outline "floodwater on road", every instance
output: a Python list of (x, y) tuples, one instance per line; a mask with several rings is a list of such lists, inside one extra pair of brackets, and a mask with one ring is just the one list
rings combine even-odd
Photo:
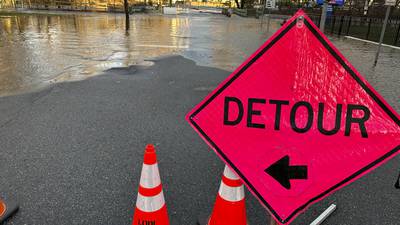
[[(55, 82), (79, 80), (98, 74), (107, 69), (114, 67), (122, 67), (135, 64), (151, 64), (145, 59), (174, 54), (179, 54), (191, 59), (202, 65), (214, 67), (232, 71), (280, 27), (279, 20), (244, 18), (235, 16), (228, 18), (224, 16), (201, 13), (193, 13), (175, 16), (166, 16), (155, 14), (136, 14), (131, 16), (131, 29), (128, 34), (124, 30), (124, 14), (90, 13), (66, 13), (4, 14), (0, 13), (0, 96), (35, 90)], [(400, 92), (400, 50), (384, 48), (377, 68), (372, 68), (372, 64), (376, 46), (358, 41), (342, 38), (330, 37), (334, 43), (355, 66), (380, 92), (390, 92), (383, 95), (389, 97), (388, 101), (398, 109)]]
[(124, 14), (88, 13), (65, 13), (49, 15), (26, 15), (0, 16), (0, 95), (33, 88), (51, 82), (75, 80), (92, 76), (112, 67), (118, 67), (136, 64), (143, 64), (145, 59), (166, 55), (180, 54), (192, 59), (200, 64), (232, 70), (263, 42), (268, 35), (260, 30), (260, 24), (255, 20), (249, 20), (238, 18), (230, 20), (220, 15), (198, 14), (191, 14), (183, 16), (169, 16), (138, 14), (131, 16), (131, 29), (127, 35), (124, 29)]

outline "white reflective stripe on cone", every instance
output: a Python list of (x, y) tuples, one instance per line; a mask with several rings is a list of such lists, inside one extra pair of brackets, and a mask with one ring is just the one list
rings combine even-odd
[(154, 212), (160, 209), (164, 206), (165, 202), (163, 194), (163, 191), (160, 192), (160, 193), (155, 196), (150, 197), (144, 196), (139, 193), (138, 194), (136, 203), (136, 207), (142, 211), (147, 212)]
[(225, 177), (230, 179), (233, 180), (239, 180), (239, 177), (233, 172), (232, 171), (228, 166), (225, 166), (224, 171), (224, 175)]
[(241, 200), (244, 199), (244, 186), (242, 185), (238, 187), (232, 187), (228, 186), (223, 182), (222, 181), (219, 190), (219, 195), (224, 199), (231, 202), (236, 202)]
[(140, 180), (140, 185), (145, 188), (154, 188), (160, 185), (161, 183), (158, 167), (157, 163), (151, 165), (143, 164)]

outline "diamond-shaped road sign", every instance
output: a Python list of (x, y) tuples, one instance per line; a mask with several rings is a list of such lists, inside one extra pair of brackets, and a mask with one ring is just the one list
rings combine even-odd
[(287, 223), (307, 207), (362, 176), (398, 153), (400, 149), (400, 123), (399, 116), (342, 55), (303, 12), (299, 11), (260, 48), (186, 116), (188, 121), (200, 135), (216, 152), (241, 178), (251, 191), (280, 223)]

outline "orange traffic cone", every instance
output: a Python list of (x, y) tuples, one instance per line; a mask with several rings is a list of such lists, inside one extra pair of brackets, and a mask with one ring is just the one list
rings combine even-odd
[(163, 193), (161, 181), (159, 173), (156, 154), (155, 149), (153, 145), (150, 144), (146, 146), (144, 157), (144, 162), (142, 168), (138, 193), (134, 215), (132, 225), (169, 225), (169, 220), (166, 206)]
[(18, 210), (18, 205), (16, 203), (12, 202), (7, 202), (7, 204), (4, 200), (0, 199), (0, 224), (7, 219), (14, 213)]
[(236, 174), (233, 173), (229, 167), (225, 166), (224, 172), (222, 178), (219, 190), (215, 203), (213, 211), (207, 225), (246, 225), (247, 223), (246, 211), (244, 193), (244, 188), (243, 184), (239, 179)]

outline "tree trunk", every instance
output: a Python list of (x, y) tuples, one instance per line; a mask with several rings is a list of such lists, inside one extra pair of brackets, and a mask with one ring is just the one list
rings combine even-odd
[(129, 8), (128, 4), (128, 0), (124, 0), (124, 7), (126, 19), (125, 24), (126, 30), (129, 30), (130, 25), (129, 22), (129, 11), (128, 6)]
[(353, 0), (350, 0), (349, 3), (349, 9), (350, 13), (351, 13), (353, 6)]
[(240, 5), (238, 0), (235, 0), (235, 1), (237, 8), (240, 8)]

